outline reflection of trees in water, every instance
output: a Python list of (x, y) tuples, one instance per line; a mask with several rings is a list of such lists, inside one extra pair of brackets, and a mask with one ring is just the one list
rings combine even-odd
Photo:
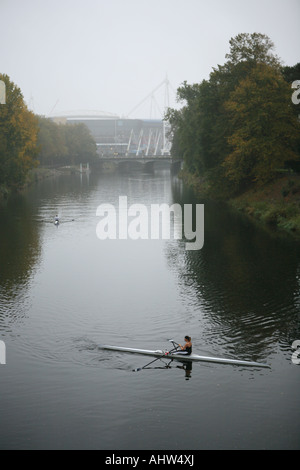
[[(199, 252), (185, 252), (183, 243), (169, 245), (167, 256), (170, 267), (178, 273), (180, 289), (195, 308), (200, 309), (207, 321), (207, 329), (203, 334), (204, 339), (209, 341), (217, 337), (231, 348), (232, 353), (239, 354), (246, 352), (256, 354), (263, 351), (278, 340), (288, 346), (299, 333), (299, 303), (300, 299), (298, 274), (300, 255), (300, 247), (295, 243), (271, 235), (266, 231), (257, 227), (246, 218), (231, 211), (222, 204), (205, 203), (205, 247)], [(173, 188), (174, 201), (182, 204), (195, 202), (190, 193), (186, 194), (178, 183)]]
[(28, 287), (28, 283), (37, 264), (40, 256), (41, 249), (40, 245), (39, 228), (36, 222), (33, 222), (33, 217), (32, 210), (24, 198), (20, 197), (13, 201), (10, 201), (7, 206), (0, 208), (1, 225), (0, 236), (0, 292), (1, 298), (0, 309), (0, 322), (6, 318), (10, 321), (23, 316), (24, 308), (26, 305), (26, 291)]

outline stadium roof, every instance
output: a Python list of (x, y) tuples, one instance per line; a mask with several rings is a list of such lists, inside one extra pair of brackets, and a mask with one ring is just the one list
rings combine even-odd
[(56, 118), (79, 119), (119, 119), (119, 116), (115, 114), (104, 111), (94, 110), (75, 110), (73, 111), (69, 111), (54, 113), (49, 115), (48, 117), (52, 118)]

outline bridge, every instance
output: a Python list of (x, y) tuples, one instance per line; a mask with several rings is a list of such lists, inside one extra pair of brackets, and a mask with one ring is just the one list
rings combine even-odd
[(171, 174), (178, 174), (182, 167), (182, 160), (174, 158), (170, 155), (146, 156), (120, 156), (114, 155), (116, 156), (104, 157), (106, 156), (101, 157), (96, 165), (92, 165), (98, 169), (104, 169), (108, 164), (111, 168), (113, 166), (119, 169), (120, 171), (125, 173), (137, 168), (142, 168), (147, 173), (153, 173), (156, 168), (166, 167), (170, 168)]

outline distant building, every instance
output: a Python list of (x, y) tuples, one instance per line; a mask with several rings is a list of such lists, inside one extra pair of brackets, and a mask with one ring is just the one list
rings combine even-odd
[(99, 157), (120, 156), (142, 156), (159, 155), (169, 153), (168, 147), (165, 137), (165, 123), (161, 120), (132, 119), (120, 118), (116, 115), (93, 112), (79, 112), (50, 117), (55, 123), (67, 124), (84, 123), (90, 131), (97, 144)]

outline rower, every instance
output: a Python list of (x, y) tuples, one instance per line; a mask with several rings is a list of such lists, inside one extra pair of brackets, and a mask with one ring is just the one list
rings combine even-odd
[(185, 336), (184, 341), (185, 339), (185, 345), (183, 346), (180, 344), (179, 343), (180, 351), (172, 352), (172, 355), (177, 355), (175, 354), (184, 355), (190, 356), (192, 353), (192, 341), (190, 336)]
[(56, 215), (54, 221), (54, 222), (56, 225), (59, 224), (59, 219), (58, 215)]

